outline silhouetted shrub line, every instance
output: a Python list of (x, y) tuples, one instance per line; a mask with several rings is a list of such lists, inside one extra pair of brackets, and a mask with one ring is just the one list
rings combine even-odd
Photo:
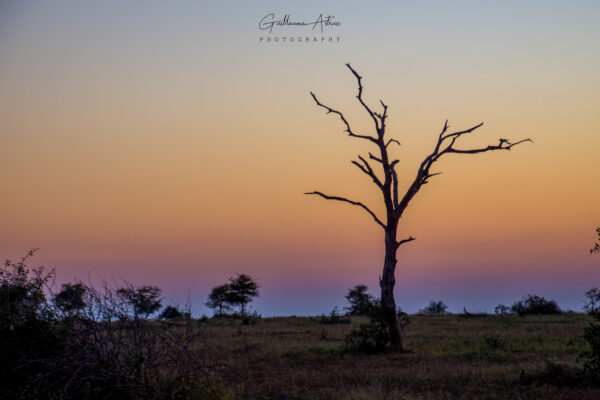
[[(260, 351), (261, 344), (248, 342), (248, 330), (240, 325), (253, 325), (262, 319), (260, 313), (246, 313), (246, 306), (258, 293), (258, 284), (251, 278), (242, 274), (230, 279), (229, 290), (237, 292), (237, 300), (229, 293), (230, 305), (239, 305), (241, 314), (229, 315), (220, 311), (212, 318), (192, 319), (190, 302), (183, 307), (168, 305), (158, 313), (162, 304), (161, 291), (157, 286), (134, 286), (128, 283), (112, 288), (105, 284), (98, 288), (80, 282), (63, 284), (57, 294), (51, 294), (55, 271), (27, 267), (26, 262), (34, 253), (33, 249), (17, 263), (6, 261), (0, 269), (0, 377), (1, 397), (25, 399), (70, 399), (89, 398), (146, 399), (221, 398), (219, 380), (231, 373), (232, 367), (222, 360), (220, 349), (211, 349), (207, 344), (205, 329), (208, 325), (237, 325), (239, 345), (235, 352), (249, 356)], [(368, 316), (368, 321), (345, 335), (341, 349), (325, 343), (282, 352), (280, 357), (293, 357), (333, 355), (346, 356), (348, 352), (375, 354), (390, 351), (390, 335), (379, 300), (368, 294), (366, 285), (356, 285), (347, 295), (349, 314)], [(540, 371), (521, 374), (518, 384), (573, 386), (597, 385), (600, 380), (600, 314), (597, 310), (598, 289), (594, 288), (586, 293), (587, 302), (584, 308), (593, 318), (578, 343), (585, 342), (588, 348), (577, 357), (580, 367), (549, 363)], [(514, 347), (509, 338), (498, 334), (485, 334), (473, 340), (472, 353), (465, 352), (464, 357), (503, 361)], [(496, 314), (517, 313), (522, 316), (533, 315), (558, 314), (562, 312), (555, 301), (531, 294), (509, 307), (499, 305), (495, 310)], [(352, 322), (348, 315), (341, 315), (336, 306), (330, 314), (311, 318), (299, 317), (286, 320), (289, 325), (302, 325), (314, 321), (324, 324), (348, 324)], [(325, 342), (339, 341), (335, 333), (338, 327), (329, 327), (318, 332), (307, 330), (306, 334)], [(447, 308), (443, 301), (432, 301), (419, 313), (426, 314), (444, 314)], [(411, 322), (408, 315), (398, 309), (398, 318), (403, 329)], [(488, 316), (483, 313), (471, 313), (465, 309), (456, 319)], [(158, 314), (158, 321), (148, 319)], [(501, 317), (507, 321), (516, 319), (512, 317)]]
[(105, 284), (99, 289), (81, 283), (65, 284), (57, 294), (49, 298), (55, 274), (53, 270), (46, 272), (42, 267), (30, 269), (25, 263), (36, 251), (32, 250), (18, 262), (6, 261), (0, 269), (0, 389), (2, 398), (35, 399), (114, 399), (211, 398), (217, 393), (215, 374), (229, 367), (206, 344), (203, 328), (190, 318), (190, 309), (166, 308), (161, 315), (173, 322), (150, 321), (146, 319), (160, 308), (160, 289), (154, 286), (135, 287), (126, 282), (122, 287), (112, 288)]

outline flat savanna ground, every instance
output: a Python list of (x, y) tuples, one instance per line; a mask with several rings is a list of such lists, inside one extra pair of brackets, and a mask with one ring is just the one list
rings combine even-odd
[(212, 319), (206, 329), (209, 347), (217, 351), (229, 372), (219, 378), (220, 393), (227, 399), (279, 399), (278, 392), (294, 400), (340, 399), (344, 400), (381, 399), (600, 399), (600, 387), (582, 387), (561, 383), (564, 374), (577, 365), (577, 355), (587, 346), (580, 337), (591, 318), (582, 314), (565, 314), (554, 316), (531, 316), (497, 315), (468, 317), (457, 315), (410, 315), (411, 323), (404, 329), (407, 352), (398, 354), (364, 355), (342, 351), (344, 335), (367, 319), (353, 318), (351, 324), (322, 324), (316, 319), (301, 317), (265, 318), (252, 325), (242, 325), (238, 319)]

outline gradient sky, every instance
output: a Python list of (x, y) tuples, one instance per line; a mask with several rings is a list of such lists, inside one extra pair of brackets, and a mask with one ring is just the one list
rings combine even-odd
[[(405, 188), (415, 175), (418, 164), (431, 150), (446, 118), (456, 130), (486, 122), (476, 135), (465, 140), (465, 147), (492, 144), (500, 137), (535, 140), (508, 151), (446, 158), (436, 166), (442, 173), (425, 186), (407, 210), (400, 226), (400, 237), (412, 235), (418, 240), (400, 248), (397, 272), (397, 303), (413, 313), (432, 299), (443, 299), (453, 311), (491, 311), (498, 302), (508, 304), (530, 292), (557, 300), (562, 308), (581, 309), (584, 291), (600, 284), (600, 258), (589, 254), (600, 219), (599, 149), (600, 145), (600, 1), (409, 2), (243, 1), (204, 2), (102, 1), (0, 2), (0, 257), (16, 259), (32, 247), (42, 248), (31, 262), (57, 268), (58, 281), (116, 279), (159, 285), (170, 302), (184, 302), (189, 291), (196, 315), (209, 312), (202, 304), (212, 287), (238, 272), (255, 276), (262, 285), (261, 296), (252, 307), (265, 315), (318, 314), (343, 305), (346, 288), (364, 282), (375, 295), (383, 257), (383, 233), (366, 214), (350, 206), (301, 195), (314, 189), (362, 200), (382, 212), (375, 186), (349, 163), (357, 154), (372, 151), (369, 144), (343, 135), (341, 122), (316, 106), (308, 94), (312, 89), (324, 103), (345, 112), (355, 130), (367, 133), (372, 127), (356, 101), (356, 82), (343, 63), (350, 62), (364, 77), (365, 99), (375, 106), (380, 98), (389, 105), (388, 132), (403, 144), (393, 150), (400, 159), (401, 187)], [(324, 32), (340, 39), (339, 43), (260, 42), (259, 19), (272, 12), (281, 19), (288, 12), (294, 20), (314, 21), (320, 13), (334, 15), (342, 25)], [(279, 27), (270, 36), (311, 35), (309, 28)]]

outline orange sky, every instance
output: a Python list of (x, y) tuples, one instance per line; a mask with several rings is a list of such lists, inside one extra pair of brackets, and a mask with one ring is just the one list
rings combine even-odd
[[(352, 2), (316, 2), (299, 5), (266, 2), (219, 5), (206, 3), (167, 5), (161, 2), (84, 4), (60, 3), (4, 6), (0, 23), (0, 175), (4, 194), (0, 202), (0, 256), (17, 259), (30, 247), (42, 247), (34, 262), (57, 267), (60, 280), (100, 275), (165, 286), (167, 298), (180, 302), (190, 289), (200, 311), (209, 289), (239, 271), (255, 275), (263, 284), (263, 295), (255, 307), (266, 313), (317, 313), (342, 303), (346, 287), (366, 282), (375, 294), (383, 247), (381, 232), (367, 215), (351, 207), (301, 195), (315, 189), (364, 201), (381, 212), (375, 188), (349, 161), (358, 154), (372, 150), (367, 143), (343, 135), (341, 122), (314, 105), (308, 93), (312, 89), (323, 103), (344, 111), (357, 131), (368, 132), (372, 127), (355, 100), (356, 82), (343, 64), (349, 61), (364, 76), (365, 98), (374, 106), (381, 97), (390, 107), (388, 132), (403, 144), (394, 150), (400, 161), (401, 187), (407, 186), (433, 145), (446, 117), (456, 130), (486, 122), (464, 146), (488, 145), (501, 137), (534, 139), (508, 152), (444, 158), (436, 168), (444, 173), (423, 188), (406, 212), (399, 232), (418, 238), (400, 251), (398, 275), (400, 304), (411, 311), (441, 296), (456, 311), (465, 305), (490, 311), (497, 302), (510, 302), (530, 291), (559, 300), (565, 307), (578, 308), (585, 289), (600, 285), (599, 260), (587, 253), (600, 220), (598, 174), (600, 138), (600, 66), (598, 4), (464, 2), (460, 8), (438, 3), (435, 7), (406, 3), (368, 8)], [(336, 31), (341, 43), (260, 43), (257, 23), (269, 11), (309, 20), (320, 13), (333, 13), (343, 23)]]

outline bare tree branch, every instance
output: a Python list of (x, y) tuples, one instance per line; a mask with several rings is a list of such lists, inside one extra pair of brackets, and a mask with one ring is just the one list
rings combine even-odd
[(430, 173), (430, 169), (434, 163), (440, 159), (445, 154), (451, 153), (464, 154), (474, 154), (497, 150), (509, 150), (515, 146), (525, 142), (534, 142), (528, 138), (512, 143), (507, 139), (499, 139), (498, 145), (490, 145), (484, 148), (468, 149), (456, 149), (453, 147), (457, 140), (464, 135), (471, 133), (482, 126), (483, 122), (468, 129), (447, 134), (445, 134), (449, 128), (447, 119), (446, 120), (433, 152), (427, 156), (420, 166), (415, 179), (396, 208), (395, 213), (399, 218), (411, 200), (424, 184), (428, 183), (428, 179), (440, 173)]
[[(477, 125), (465, 130), (452, 133), (447, 135), (443, 137), (440, 134), (442, 141), (449, 138), (453, 137), (457, 137), (466, 134), (470, 133), (481, 127), (484, 123), (482, 121), (481, 123)], [(449, 126), (447, 124), (447, 119), (445, 125), (443, 132), (445, 132)]]
[(370, 165), (362, 156), (358, 155), (359, 160), (364, 164), (362, 165), (360, 164), (356, 161), (350, 161), (356, 166), (367, 175), (372, 178), (372, 179), (377, 186), (381, 189), (383, 185), (373, 170)]
[(382, 162), (381, 158), (379, 158), (375, 156), (371, 153), (369, 151), (368, 155), (369, 153), (369, 158), (376, 161), (380, 163), (382, 163)]
[(311, 91), (310, 93), (317, 105), (326, 109), (327, 110), (327, 114), (332, 113), (337, 114), (341, 119), (346, 126), (345, 132), (347, 132), (349, 136), (355, 137), (368, 140), (374, 143), (377, 143), (377, 139), (373, 137), (366, 135), (362, 135), (356, 134), (352, 131), (350, 126), (348, 122), (342, 113), (327, 106), (319, 102), (315, 94)]
[(402, 245), (403, 244), (412, 241), (417, 240), (411, 236), (407, 239), (404, 239), (396, 243), (396, 249)]
[(444, 153), (472, 154), (490, 151), (493, 150), (509, 150), (513, 147), (524, 142), (534, 142), (530, 139), (526, 139), (519, 141), (515, 143), (511, 143), (506, 139), (499, 139), (499, 145), (490, 145), (484, 148), (463, 150), (459, 149), (455, 149), (450, 147), (444, 150)]
[(353, 201), (342, 197), (336, 196), (330, 196), (317, 191), (309, 192), (305, 193), (307, 195), (317, 195), (322, 197), (328, 200), (332, 200), (344, 202), (360, 207), (367, 211), (380, 226), (385, 229), (386, 225), (378, 218), (374, 212), (370, 210), (367, 206), (360, 202)]
[(395, 139), (392, 138), (391, 137), (385, 145), (386, 149), (391, 143), (395, 143), (399, 146), (401, 145), (399, 141)]
[(381, 100), (380, 99), (380, 104), (381, 104), (383, 108), (383, 112), (382, 114), (378, 113), (375, 112), (375, 115), (382, 121), (386, 119), (387, 117), (387, 105)]
[[(356, 78), (358, 83), (358, 93), (357, 98), (363, 107), (374, 121), (376, 129), (379, 132), (381, 128), (379, 121), (377, 118), (377, 114), (372, 111), (364, 101), (362, 98), (362, 92), (363, 88), (362, 83), (362, 77), (351, 67), (350, 63), (346, 63), (346, 65), (350, 70)], [(384, 116), (387, 111), (387, 106), (384, 105)], [(380, 114), (380, 120), (384, 120), (386, 118)]]

